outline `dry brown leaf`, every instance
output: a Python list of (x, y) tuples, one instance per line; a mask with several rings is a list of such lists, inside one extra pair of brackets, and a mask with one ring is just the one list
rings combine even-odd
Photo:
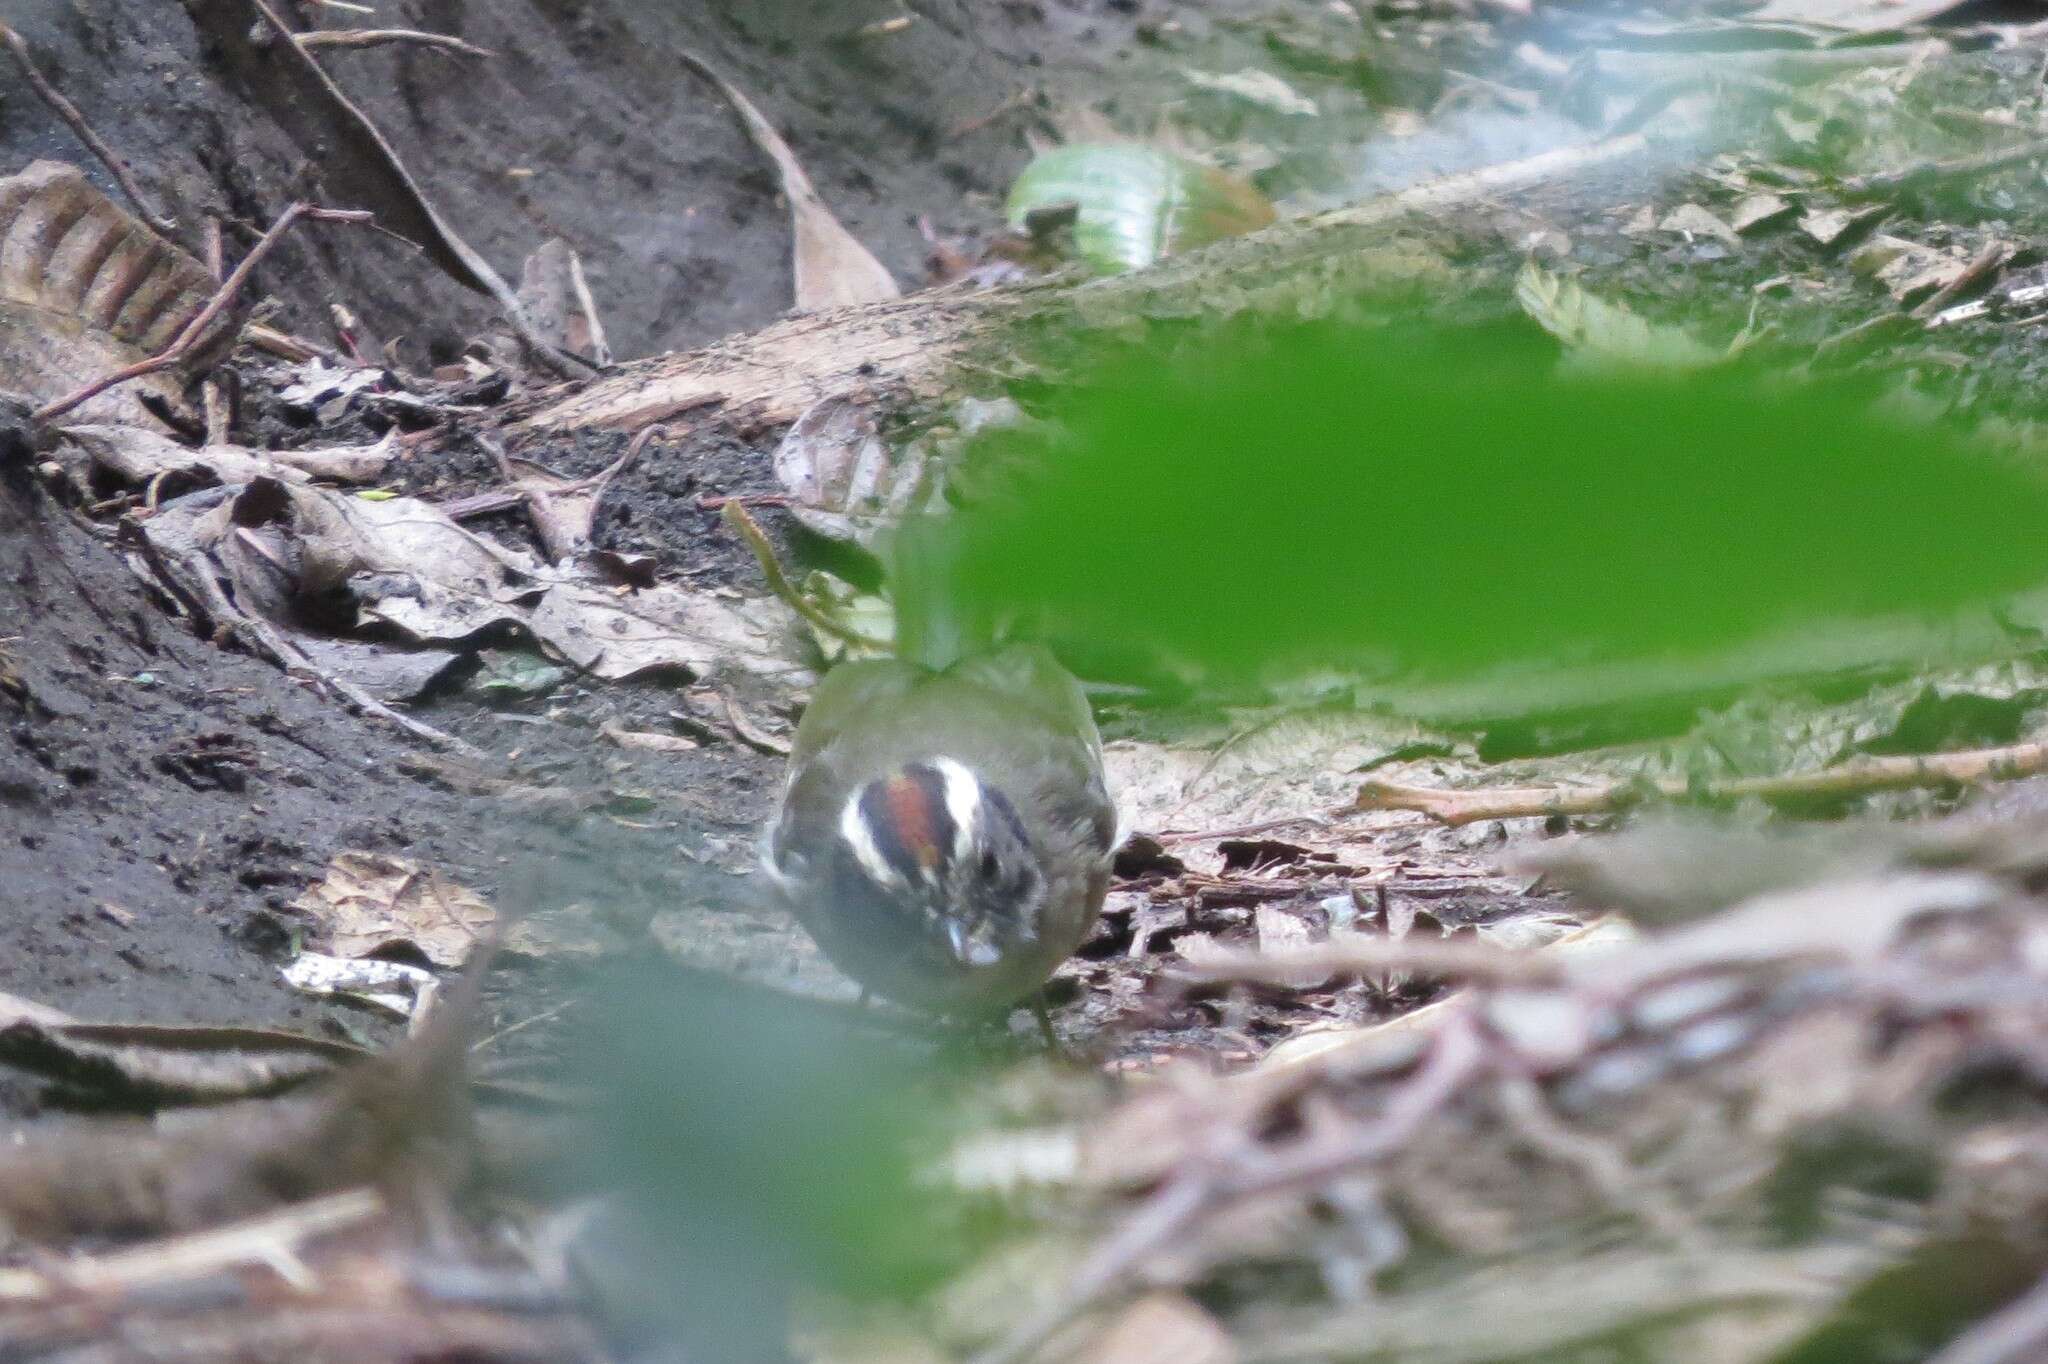
[(321, 926), (315, 940), (335, 956), (360, 957), (410, 945), (438, 967), (453, 969), (462, 965), (480, 936), (496, 921), (496, 911), (477, 894), (410, 860), (368, 851), (344, 851), (334, 856), (323, 878), (293, 901), (293, 907), (309, 915)]
[(527, 309), (536, 332), (546, 340), (603, 367), (612, 363), (612, 353), (577, 253), (561, 238), (551, 238), (524, 261), (518, 296)]
[(792, 513), (808, 528), (831, 539), (851, 540), (873, 550), (879, 532), (900, 522), (908, 513), (933, 507), (941, 494), (928, 451), (920, 442), (896, 450), (883, 440), (869, 406), (848, 393), (822, 399), (806, 410), (786, 432), (773, 457), (774, 472), (795, 500)]
[(701, 678), (737, 671), (795, 683), (803, 675), (801, 667), (781, 655), (782, 619), (768, 598), (729, 599), (676, 587), (658, 587), (621, 596), (607, 588), (563, 582), (548, 589), (525, 618), (530, 631), (575, 666), (605, 680), (619, 680), (650, 672), (670, 670)]
[(824, 203), (788, 145), (749, 98), (705, 62), (687, 53), (678, 53), (682, 60), (719, 89), (743, 122), (751, 139), (777, 166), (784, 194), (790, 203), (794, 233), (795, 307), (799, 310), (824, 309), (897, 298), (902, 292), (886, 268), (841, 224)]
[[(565, 660), (608, 681), (666, 669), (701, 677), (735, 672), (797, 684), (806, 674), (782, 652), (787, 626), (768, 598), (735, 598), (671, 585), (626, 592), (585, 577), (578, 567), (549, 568), (468, 531), (430, 504), (406, 496), (376, 501), (267, 476), (227, 494), (212, 489), (174, 500), (142, 523), (143, 532), (166, 562), (191, 564), (210, 560), (233, 587), (233, 603), (242, 611), (290, 628), (294, 601), (342, 590), (355, 600), (361, 622), (390, 626), (412, 643), (457, 647), (494, 628), (523, 628)], [(416, 680), (423, 684), (439, 671), (439, 660)]]
[(261, 476), (297, 483), (320, 477), (341, 482), (373, 482), (389, 464), (397, 447), (390, 438), (372, 445), (341, 446), (290, 451), (259, 452), (229, 443), (190, 448), (147, 428), (105, 423), (89, 423), (63, 427), (63, 435), (101, 472), (139, 489), (151, 485), (156, 479), (181, 476), (194, 483), (244, 484)]
[(1731, 245), (1740, 245), (1740, 238), (1735, 230), (1710, 211), (1697, 204), (1687, 203), (1672, 209), (1658, 224), (1658, 230), (1693, 237), (1712, 237)]
[[(38, 160), (18, 174), (0, 180), (0, 386), (40, 403), (63, 397), (94, 378), (163, 350), (207, 304), (215, 286), (197, 260), (167, 244), (91, 185), (75, 166)], [(94, 397), (74, 411), (81, 420), (134, 424), (154, 422), (141, 400), (145, 394), (179, 406), (180, 383), (176, 371), (165, 371)]]

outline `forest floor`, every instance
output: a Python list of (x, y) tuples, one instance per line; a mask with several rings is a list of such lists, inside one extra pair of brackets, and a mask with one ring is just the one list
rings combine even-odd
[[(1920, 633), (1791, 645), (1693, 676), (1502, 692), (1232, 694), (1090, 677), (1130, 843), (1098, 931), (1054, 981), (1053, 1020), (1071, 1067), (1043, 1067), (1022, 1014), (975, 1099), (1038, 1141), (992, 1139), (968, 1187), (1046, 1181), (1017, 1237), (919, 1309), (824, 1330), (807, 1358), (1921, 1359), (2043, 1275), (2040, 1239), (1983, 1205), (2042, 1206), (2038, 1003), (1997, 992), (2043, 969), (2034, 845), (2048, 687), (2033, 596)], [(373, 1183), (396, 1203), (390, 1153), (334, 1116), (382, 1112), (356, 1088), (246, 1121), (236, 1152), (301, 1141), (295, 1160), (192, 1177), (177, 1114), (221, 1122), (362, 1054), (473, 1053), (493, 1099), (549, 1109), (571, 1032), (617, 964), (653, 957), (840, 1010), (855, 994), (752, 879), (806, 685), (842, 642), (787, 613), (726, 508), (748, 506), (810, 597), (855, 623), (877, 604), (874, 561), (814, 529), (787, 469), (811, 456), (786, 421), (715, 403), (631, 432), (520, 424), (555, 389), (431, 233), (420, 250), (351, 222), (305, 222), (261, 262), (248, 291), (271, 301), (210, 380), (158, 390), (171, 424), (123, 398), (95, 399), (84, 435), (31, 413), (86, 381), (20, 341), (60, 285), (1, 272), (0, 429), (0, 1104), (19, 1142), (91, 1143), (111, 1112), (155, 1121), (115, 1163), (148, 1191), (86, 1196), (101, 1166), (24, 1165), (5, 1209), (21, 1250), (0, 1274), (22, 1358), (205, 1358), (332, 1346), (387, 1293), (358, 1262), (284, 1340), (209, 1306), (134, 1309), (170, 1354), (112, 1341), (95, 1311), (165, 1268), (46, 1276), (47, 1248), (94, 1252)], [(1542, 328), (1573, 354), (1739, 352), (1855, 391), (1886, 412), (1973, 436), (2036, 471), (2048, 256), (2042, 36), (1982, 6), (1625, 15), (1544, 7), (1143, 3), (634, 5), (406, 0), (375, 23), (456, 36), (486, 56), (421, 45), (309, 48), (390, 144), (381, 154), (316, 100), (245, 0), (84, 11), (27, 0), (5, 22), (126, 165), (196, 259), (238, 260), (292, 201), (417, 215), (421, 199), (531, 299), (570, 288), (536, 252), (561, 239), (621, 361), (746, 337), (788, 312), (798, 287), (784, 186), (728, 106), (677, 54), (701, 56), (763, 108), (836, 218), (907, 289), (1005, 269), (1003, 197), (1038, 145), (1136, 137), (1251, 180), (1290, 223), (1462, 172), (1564, 153), (1563, 170), (1419, 222), (1419, 278), (1447, 325)], [(1950, 867), (2004, 937), (1854, 956), (1851, 984), (1793, 974), (1807, 939), (1636, 948), (1637, 983), (1602, 994), (1556, 961), (1630, 942), (1673, 901), (1746, 905), (1785, 886), (1905, 884), (1892, 924), (1954, 908)], [(408, 1278), (404, 1327), (331, 1358), (632, 1358), (551, 1250), (521, 1250), (545, 1310)], [(44, 101), (17, 83), (0, 106), (0, 174), (55, 159), (115, 199), (121, 190)], [(1660, 798), (1735, 809), (1759, 845), (1633, 843), (1605, 862), (1573, 836), (1627, 831)], [(518, 923), (454, 1044), (406, 1019), (500, 914)], [(1015, 410), (994, 384), (884, 421), (888, 441), (940, 443)], [(1982, 1282), (1924, 1318), (1871, 1310), (1890, 1274), (1948, 1272), (1957, 1245)], [(1778, 860), (1782, 824), (1849, 813), (1862, 833)], [(1658, 994), (1707, 984), (1765, 957), (1769, 979), (1708, 1002)], [(1886, 1045), (1783, 1023), (1817, 998)], [(361, 958), (402, 968), (335, 996), (305, 986)], [(1569, 150), (1642, 133), (1646, 151), (1571, 171)], [(1662, 1259), (1630, 1281), (1615, 1223), (1637, 1225)], [(551, 339), (587, 356), (594, 334), (571, 297)], [(1407, 1163), (1384, 1183), (1338, 1177), (1372, 1161), (1382, 1135)], [(0, 192), (0, 240), (30, 241), (33, 208)], [(885, 1008), (829, 1014), (915, 1038), (923, 1024)], [(1531, 1160), (1565, 1170), (1572, 1193), (1516, 1185)], [(1558, 1269), (1558, 1284), (1505, 1284), (1520, 1255)], [(1907, 998), (1908, 968), (1971, 987)], [(346, 454), (361, 477), (280, 473)], [(1477, 1074), (1500, 1109), (1451, 1106)], [(1887, 1102), (1920, 1125), (1880, 1141)], [(1705, 1023), (1750, 1030), (1717, 1051)]]

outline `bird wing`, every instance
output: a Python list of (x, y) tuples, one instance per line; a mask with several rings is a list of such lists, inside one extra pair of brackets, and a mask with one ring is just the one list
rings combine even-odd
[(1042, 645), (1018, 644), (962, 661), (945, 674), (976, 685), (1043, 716), (1053, 728), (1041, 760), (1048, 779), (1041, 784), (1036, 797), (1046, 817), (1080, 850), (1106, 859), (1120, 840), (1119, 818), (1104, 781), (1101, 739), (1082, 685)]

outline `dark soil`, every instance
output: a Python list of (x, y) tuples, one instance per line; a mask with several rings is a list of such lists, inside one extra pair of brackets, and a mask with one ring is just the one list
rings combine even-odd
[[(922, 279), (925, 246), (914, 221), (923, 212), (943, 227), (983, 224), (1029, 153), (1017, 131), (1042, 100), (997, 112), (1027, 87), (1109, 86), (1103, 73), (1132, 56), (1136, 31), (1200, 6), (1118, 4), (1095, 0), (999, 5), (937, 0), (912, 6), (913, 23), (884, 37), (854, 38), (861, 26), (905, 12), (887, 1), (728, 0), (669, 6), (625, 0), (403, 0), (379, 8), (377, 25), (449, 32), (497, 54), (483, 61), (405, 47), (324, 53), (326, 68), (382, 129), (452, 226), (513, 281), (526, 254), (557, 235), (579, 250), (617, 354), (637, 356), (759, 326), (787, 309), (791, 296), (788, 216), (771, 169), (714, 91), (674, 59), (684, 49), (716, 65), (776, 122), (833, 210), (906, 284)], [(246, 0), (78, 8), (62, 0), (20, 0), (7, 14), (47, 71), (198, 242), (198, 225), (211, 215), (258, 227), (298, 194), (345, 208), (320, 180), (328, 130), (284, 97), (275, 57), (248, 39), (257, 14)], [(263, 290), (289, 305), (288, 322), (324, 337), (328, 303), (346, 303), (375, 340), (399, 340), (410, 361), (451, 353), (487, 319), (490, 308), (395, 241), (333, 227), (286, 247), (257, 276)], [(26, 95), (0, 105), (0, 172), (46, 156), (85, 165), (106, 189), (113, 186), (45, 107)]]
[[(712, 965), (831, 982), (803, 940), (740, 889), (780, 763), (702, 721), (671, 686), (570, 689), (500, 708), (456, 698), (427, 715), (497, 760), (481, 772), (283, 679), (271, 665), (193, 637), (129, 571), (106, 528), (92, 529), (42, 495), (19, 466), (0, 505), (0, 635), (9, 741), (0, 759), (0, 874), (12, 891), (0, 923), (0, 988), (96, 1019), (278, 1024), (376, 1036), (388, 1023), (291, 993), (276, 973), (303, 927), (289, 903), (338, 850), (364, 847), (411, 857), (514, 911), (601, 907), (601, 930), (639, 934), (663, 911), (702, 919), (658, 934)], [(1029, 154), (1016, 120), (1041, 118), (1054, 81), (1088, 84), (1131, 54), (1137, 7), (1081, 0), (1023, 5), (918, 4), (909, 29), (877, 39), (849, 36), (901, 7), (877, 3), (650, 6), (623, 0), (535, 0), (510, 6), (403, 0), (377, 22), (454, 33), (497, 54), (483, 62), (405, 48), (326, 53), (325, 64), (393, 142), (437, 207), (502, 273), (557, 234), (578, 248), (619, 355), (676, 347), (768, 322), (791, 300), (787, 211), (767, 164), (717, 95), (673, 59), (684, 48), (717, 64), (775, 120), (836, 212), (908, 284), (923, 277), (920, 211), (947, 227), (990, 224), (998, 196)], [(84, 10), (58, 0), (23, 0), (6, 19), (197, 248), (208, 218), (224, 222), (230, 259), (292, 198), (348, 204), (321, 176), (327, 132), (288, 100), (242, 0)], [(488, 323), (490, 308), (397, 242), (345, 228), (304, 233), (267, 262), (255, 281), (291, 327), (325, 340), (330, 302), (354, 311), (368, 347), (392, 340), (414, 365), (446, 358)], [(655, 555), (662, 575), (727, 584), (754, 570), (703, 498), (769, 490), (759, 441), (700, 437), (683, 446), (653, 445), (615, 485), (596, 533), (602, 547)], [(25, 94), (0, 104), (0, 172), (46, 156), (80, 165), (110, 192), (112, 181), (42, 104)], [(490, 456), (460, 437), (421, 451), (397, 485), (442, 495), (497, 485)], [(520, 452), (574, 476), (616, 459), (623, 441), (592, 436)], [(697, 753), (626, 751), (597, 737), (602, 724), (702, 737)], [(552, 987), (527, 976), (494, 992), (497, 1027), (544, 1010)], [(374, 438), (376, 423), (252, 434), (259, 445)], [(517, 537), (521, 519), (509, 513), (479, 527)]]

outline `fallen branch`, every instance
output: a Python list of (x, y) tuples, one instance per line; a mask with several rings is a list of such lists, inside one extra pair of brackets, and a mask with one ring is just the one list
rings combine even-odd
[(295, 201), (277, 219), (214, 294), (209, 302), (162, 352), (94, 380), (65, 397), (44, 405), (31, 414), (32, 422), (46, 424), (104, 392), (126, 382), (179, 365), (202, 347), (215, 323), (243, 289), (257, 264), (275, 248), (287, 230), (301, 218), (332, 222), (365, 223), (373, 216), (365, 211), (327, 209)]
[(1946, 183), (1973, 179), (2017, 166), (2048, 158), (2048, 138), (2036, 138), (2013, 146), (1972, 156), (1943, 161), (1924, 161), (1896, 170), (1848, 178), (1839, 186), (1842, 193), (1851, 199), (1881, 199), (1904, 193), (1918, 193)]
[(1490, 1061), (1469, 1015), (1455, 1017), (1437, 1034), (1426, 1057), (1383, 1107), (1377, 1119), (1355, 1130), (1313, 1130), (1280, 1151), (1231, 1145), (1228, 1155), (1193, 1162), (1145, 1201), (1074, 1273), (1063, 1292), (1047, 1307), (1025, 1319), (1000, 1345), (976, 1358), (973, 1364), (1020, 1364), (1074, 1318), (1129, 1280), (1141, 1267), (1175, 1245), (1199, 1222), (1246, 1200), (1287, 1191), (1315, 1188), (1332, 1177), (1373, 1165), (1401, 1151), (1427, 1123), (1489, 1067)]
[(1392, 288), (1413, 290), (1421, 252), (1401, 246), (1393, 229), (1409, 218), (1442, 219), (1484, 202), (1580, 174), (1609, 170), (1644, 156), (1653, 145), (1640, 133), (1571, 147), (1442, 178), (1356, 205), (1173, 256), (1147, 269), (1102, 279), (1059, 278), (973, 293), (949, 289), (784, 319), (757, 332), (689, 352), (621, 365), (596, 381), (540, 397), (514, 419), (529, 427), (562, 430), (596, 426), (632, 430), (694, 407), (719, 402), (728, 420), (756, 427), (791, 423), (819, 399), (850, 392), (914, 398), (942, 398), (961, 370), (974, 368), (974, 349), (1007, 324), (1049, 318), (1080, 326), (1126, 326), (1135, 317), (1222, 317), (1234, 310), (1309, 311), (1303, 283), (1312, 279), (1315, 298), (1330, 299)]
[(451, 35), (408, 29), (337, 29), (312, 31), (296, 35), (294, 40), (301, 49), (360, 49), (391, 45), (415, 45), (442, 49), (473, 58), (490, 58), (497, 54)]
[(159, 236), (175, 244), (176, 221), (154, 210), (136, 182), (126, 164), (90, 126), (76, 106), (52, 86), (36, 66), (26, 44), (14, 29), (0, 22), (0, 39), (10, 50), (32, 89), (72, 130), (74, 134), (106, 168), (134, 207), (138, 217)]
[(1975, 289), (1995, 274), (2015, 253), (2009, 244), (1994, 241), (1981, 248), (1954, 278), (1910, 311), (1909, 316), (1932, 325), (1934, 319), (1959, 298)]
[(383, 1214), (384, 1201), (371, 1189), (354, 1189), (318, 1197), (229, 1225), (95, 1257), (75, 1257), (51, 1262), (48, 1268), (0, 1270), (0, 1301), (21, 1302), (70, 1293), (103, 1293), (114, 1297), (245, 1266), (265, 1265), (297, 1289), (306, 1287), (306, 1271), (298, 1253), (308, 1242), (358, 1226)]
[(1409, 786), (1374, 780), (1364, 782), (1345, 813), (1385, 810), (1417, 811), (1453, 827), (1488, 819), (1589, 815), (1631, 808), (1649, 799), (1727, 801), (1753, 797), (1773, 802), (1858, 795), (1882, 791), (2012, 780), (2048, 771), (2048, 741), (1930, 755), (1871, 758), (1818, 772), (1706, 782), (1630, 780), (1580, 788), (1485, 788), (1465, 790)]
[(1303, 981), (1343, 976), (1374, 976), (1391, 971), (1413, 971), (1431, 975), (1501, 985), (1536, 985), (1557, 983), (1566, 977), (1565, 965), (1553, 956), (1503, 949), (1482, 942), (1446, 939), (1364, 937), (1354, 934), (1341, 939), (1293, 949), (1217, 953), (1174, 969), (1175, 978), (1201, 984), (1243, 981), (1299, 987)]

